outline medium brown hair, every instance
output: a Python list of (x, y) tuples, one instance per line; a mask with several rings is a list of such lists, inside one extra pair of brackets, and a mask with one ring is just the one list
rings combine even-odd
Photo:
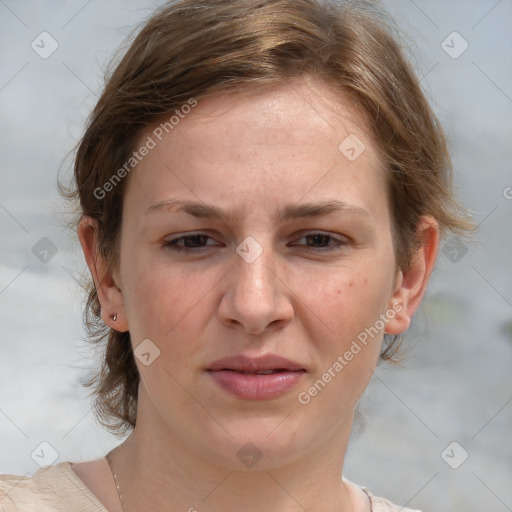
[[(125, 179), (112, 180), (130, 159), (143, 131), (165, 119), (188, 102), (229, 90), (260, 89), (286, 83), (291, 79), (309, 74), (325, 82), (348, 98), (370, 123), (372, 139), (380, 151), (386, 169), (393, 224), (393, 237), (397, 267), (405, 269), (421, 241), (417, 240), (416, 227), (421, 216), (429, 215), (437, 220), (442, 235), (450, 231), (462, 235), (471, 227), (465, 212), (453, 199), (451, 162), (442, 129), (421, 90), (419, 82), (403, 53), (396, 30), (386, 13), (376, 2), (313, 0), (178, 0), (163, 7), (146, 22), (108, 79), (104, 90), (89, 119), (86, 131), (77, 149), (74, 171), (75, 184), (64, 195), (80, 202), (80, 215), (95, 219), (99, 250), (113, 268), (117, 265)], [(129, 332), (122, 333), (108, 328), (101, 319), (101, 308), (95, 288), (91, 281), (84, 317), (91, 341), (106, 343), (101, 369), (87, 384), (94, 385), (96, 416), (112, 432), (123, 435), (136, 424), (139, 375), (132, 351)], [(381, 359), (391, 359), (400, 340), (386, 334)], [(114, 185), (106, 191), (105, 184), (110, 181)]]

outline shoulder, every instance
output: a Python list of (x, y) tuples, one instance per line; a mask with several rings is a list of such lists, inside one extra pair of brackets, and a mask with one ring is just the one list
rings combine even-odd
[(420, 511), (399, 506), (384, 498), (373, 495), (366, 487), (358, 485), (343, 476), (342, 478), (348, 489), (350, 490), (352, 498), (359, 508), (368, 507), (368, 502), (371, 502), (371, 512), (422, 512)]
[(103, 506), (74, 473), (69, 462), (62, 462), (54, 466), (47, 466), (40, 469), (32, 476), (8, 475), (0, 475), (0, 512), (62, 512), (72, 510), (76, 512), (106, 512)]
[(371, 510), (373, 512), (421, 512), (421, 511), (400, 506), (394, 504), (388, 500), (382, 497), (378, 497), (373, 495), (369, 490), (362, 486), (362, 490), (370, 497), (372, 507)]

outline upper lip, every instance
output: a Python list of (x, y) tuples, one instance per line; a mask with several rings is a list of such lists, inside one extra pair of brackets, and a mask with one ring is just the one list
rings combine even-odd
[(281, 369), (291, 371), (305, 370), (303, 366), (291, 360), (272, 354), (268, 354), (257, 357), (251, 357), (243, 355), (238, 355), (222, 358), (215, 361), (206, 368), (210, 371), (230, 370), (239, 371), (249, 371), (251, 372), (263, 370), (276, 370)]

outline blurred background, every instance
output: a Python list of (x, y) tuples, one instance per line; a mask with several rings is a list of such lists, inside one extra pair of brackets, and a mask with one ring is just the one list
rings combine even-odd
[[(458, 197), (473, 212), (480, 231), (472, 244), (448, 239), (442, 247), (426, 299), (407, 334), (408, 356), (401, 368), (380, 365), (360, 405), (364, 419), (355, 426), (345, 465), (345, 477), (399, 504), (439, 512), (512, 511), (512, 153), (512, 0), (444, 1), (396, 0), (384, 2), (404, 32), (423, 86), (449, 136), (455, 166)], [(100, 456), (120, 442), (96, 425), (87, 391), (80, 385), (95, 363), (95, 353), (83, 340), (81, 317), (84, 296), (79, 280), (86, 267), (77, 242), (66, 228), (65, 206), (56, 189), (57, 176), (67, 179), (73, 158), (65, 159), (82, 135), (86, 118), (98, 98), (108, 61), (122, 42), (161, 2), (138, 0), (69, 0), (65, 2), (0, 0), (0, 223), (1, 227), (0, 300), (0, 473), (32, 474), (44, 463), (86, 460)]]

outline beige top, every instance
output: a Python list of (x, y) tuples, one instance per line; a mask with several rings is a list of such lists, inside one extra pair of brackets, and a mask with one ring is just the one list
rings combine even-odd
[[(54, 466), (47, 466), (38, 470), (32, 477), (11, 475), (0, 475), (0, 512), (108, 512), (99, 500), (73, 471), (69, 462), (62, 462)], [(372, 503), (372, 512), (421, 512), (397, 506), (383, 498), (373, 496), (364, 486), (363, 489), (370, 498)]]

